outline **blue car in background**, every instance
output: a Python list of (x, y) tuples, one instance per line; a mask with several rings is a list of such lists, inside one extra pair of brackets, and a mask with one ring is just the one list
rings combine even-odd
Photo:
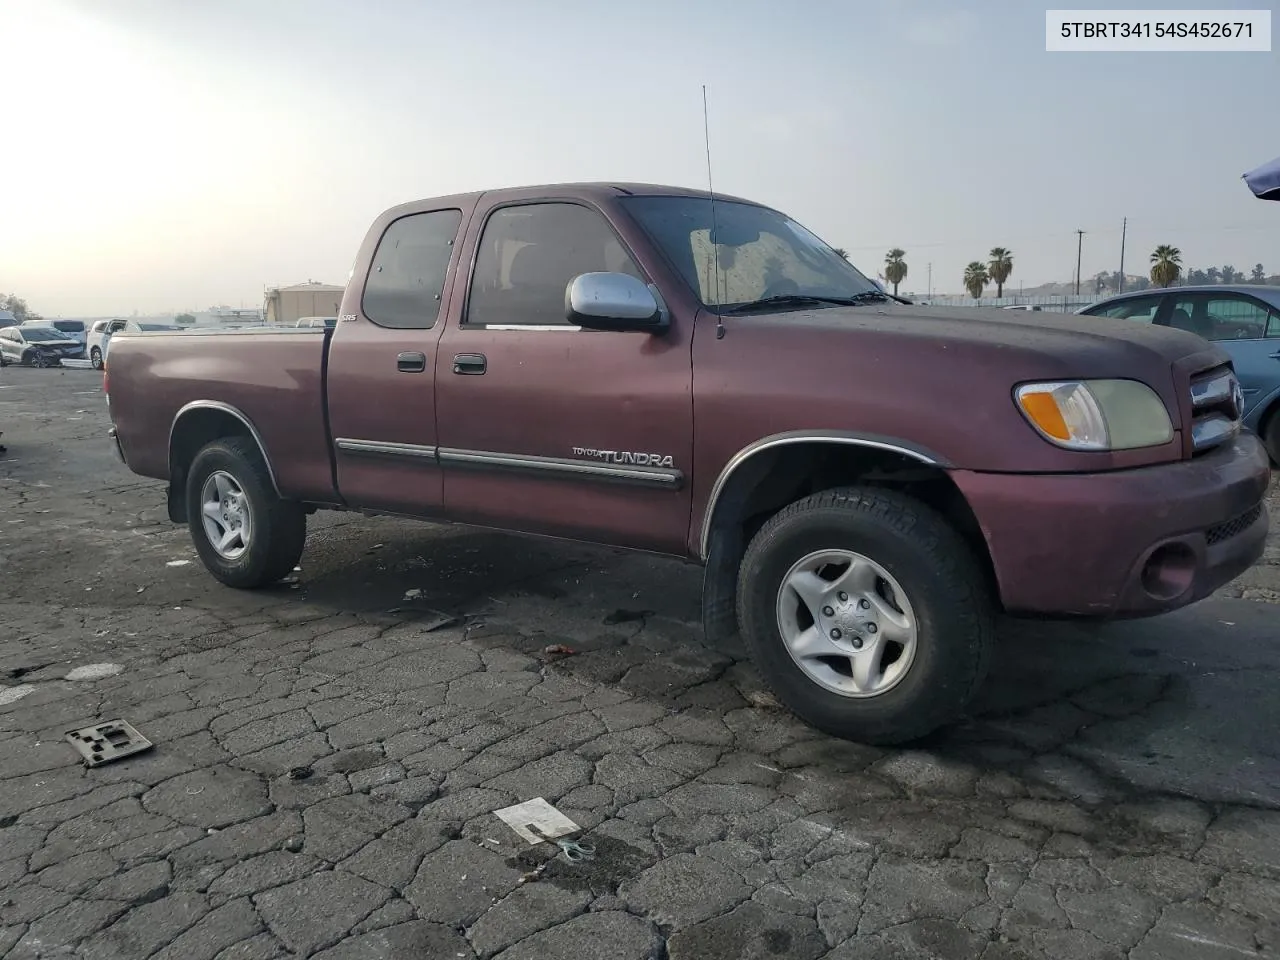
[(1245, 398), (1244, 426), (1261, 436), (1273, 462), (1280, 466), (1280, 287), (1261, 285), (1206, 285), (1152, 289), (1108, 298), (1077, 311), (1081, 315), (1111, 317), (1174, 327), (1192, 332), (1214, 343), (1230, 355)]

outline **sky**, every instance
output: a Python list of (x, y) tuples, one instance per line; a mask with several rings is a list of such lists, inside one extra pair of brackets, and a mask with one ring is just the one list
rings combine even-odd
[(0, 0), (4, 79), (0, 86), (0, 291), (18, 293), (43, 315), (81, 316), (261, 305), (265, 287), (309, 280), (343, 284), (369, 223), (384, 208), (408, 200), (500, 186), (585, 180), (626, 180), (700, 187), (707, 183), (701, 88), (708, 86), (713, 186), (784, 210), (874, 275), (891, 245), (907, 250), (906, 291), (961, 292), (964, 266), (998, 244), (1014, 251), (1011, 288), (1073, 277), (1080, 228), (1083, 277), (1119, 267), (1121, 220), (1128, 216), (1127, 273), (1144, 272), (1150, 251), (1161, 242), (1178, 246), (1187, 266), (1280, 269), (1280, 204), (1257, 202), (1239, 175), (1280, 153), (1280, 53), (1046, 53), (1044, 7), (1021, 0), (804, 0), (790, 5), (743, 0), (647, 0), (643, 3), (392, 0)]

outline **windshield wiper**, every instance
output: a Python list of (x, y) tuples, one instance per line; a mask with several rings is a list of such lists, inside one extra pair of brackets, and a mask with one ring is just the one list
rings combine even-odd
[(882, 300), (884, 296), (875, 291), (870, 291), (851, 297), (836, 297), (817, 295), (808, 295), (790, 294), (773, 296), (738, 304), (721, 312), (728, 314), (749, 312), (754, 310), (790, 306), (804, 306), (820, 304), (851, 306), (867, 302), (864, 298), (869, 294), (874, 294)]

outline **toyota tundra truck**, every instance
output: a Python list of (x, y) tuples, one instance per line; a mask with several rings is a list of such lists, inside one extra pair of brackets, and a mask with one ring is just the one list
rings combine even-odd
[(632, 184), (587, 184), (488, 191), (399, 205), (377, 218), (359, 250), (336, 323), (328, 328), (117, 334), (106, 373), (113, 442), (130, 471), (167, 482), (169, 519), (187, 525), (207, 571), (230, 588), (257, 588), (287, 576), (301, 557), (310, 513), (336, 509), (458, 523), (654, 552), (703, 566), (703, 626), (712, 643), (741, 638), (764, 680), (788, 708), (822, 731), (870, 743), (912, 741), (958, 718), (984, 677), (996, 616), (1118, 618), (1156, 615), (1200, 600), (1248, 568), (1264, 550), (1269, 462), (1258, 440), (1241, 429), (1242, 395), (1228, 355), (1191, 333), (1108, 318), (915, 305), (887, 294), (797, 221), (763, 204), (699, 191)]

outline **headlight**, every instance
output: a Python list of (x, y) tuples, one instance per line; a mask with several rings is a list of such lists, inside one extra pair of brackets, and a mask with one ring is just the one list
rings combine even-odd
[(1173, 439), (1173, 427), (1165, 405), (1150, 387), (1138, 381), (1121, 379), (1092, 380), (1025, 384), (1015, 389), (1015, 399), (1022, 413), (1045, 439), (1067, 449), (1090, 451), (1113, 451), (1161, 445)]

